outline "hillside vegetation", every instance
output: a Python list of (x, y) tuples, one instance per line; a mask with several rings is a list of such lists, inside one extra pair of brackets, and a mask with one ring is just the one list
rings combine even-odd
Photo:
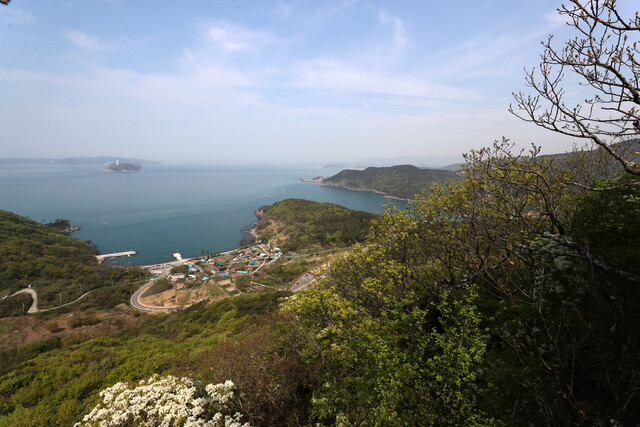
[(68, 302), (78, 297), (83, 293), (95, 288), (137, 278), (137, 268), (121, 268), (98, 264), (95, 255), (95, 249), (87, 242), (66, 235), (47, 226), (9, 212), (0, 210), (0, 294), (7, 295), (30, 284), (36, 285), (39, 298), (39, 305), (45, 308), (59, 301)]
[(361, 171), (346, 169), (331, 177), (324, 179), (320, 185), (327, 186), (332, 186), (361, 191), (371, 191), (402, 199), (414, 199), (416, 195), (428, 189), (435, 183), (443, 183), (449, 181), (455, 181), (461, 178), (455, 172), (447, 170), (423, 169), (410, 165), (401, 165), (389, 167), (369, 167)]
[(371, 220), (377, 216), (367, 212), (348, 209), (335, 204), (316, 202), (299, 199), (287, 199), (268, 206), (261, 207), (258, 212), (260, 219), (257, 225), (256, 230), (260, 237), (267, 239), (276, 236), (284, 236), (283, 245), (292, 250), (318, 245), (326, 247), (345, 247), (366, 239)]
[(301, 425), (302, 406), (295, 393), (304, 390), (301, 367), (277, 348), (274, 339), (275, 324), (271, 314), (277, 311), (279, 301), (290, 294), (274, 292), (240, 296), (215, 303), (207, 307), (201, 304), (172, 315), (141, 316), (139, 325), (116, 331), (107, 336), (56, 338), (0, 352), (0, 426), (72, 426), (96, 404), (99, 390), (122, 381), (137, 381), (149, 377), (154, 373), (181, 376), (187, 375), (208, 382), (221, 382), (230, 379), (243, 391), (243, 411), (252, 424), (272, 425), (277, 424)]

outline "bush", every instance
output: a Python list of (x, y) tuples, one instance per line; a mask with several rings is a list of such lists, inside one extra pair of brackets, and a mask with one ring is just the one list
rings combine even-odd
[(172, 274), (188, 273), (188, 266), (183, 264), (183, 265), (173, 267), (170, 271), (171, 275)]
[(143, 297), (154, 295), (172, 289), (172, 285), (170, 281), (165, 278), (158, 280), (154, 283), (144, 292)]
[(100, 323), (100, 321), (94, 314), (88, 314), (90, 315), (76, 316), (72, 317), (68, 322), (69, 327), (73, 329), (74, 328), (86, 326)]

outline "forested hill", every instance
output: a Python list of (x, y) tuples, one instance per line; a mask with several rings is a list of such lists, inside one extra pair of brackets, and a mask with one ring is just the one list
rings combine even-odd
[(95, 255), (95, 249), (87, 242), (66, 235), (47, 226), (7, 211), (0, 210), (0, 295), (4, 296), (30, 284), (36, 284), (40, 305), (46, 307), (55, 300), (67, 301), (76, 298), (86, 291), (123, 279), (127, 272), (123, 269), (98, 264)]
[(271, 205), (261, 207), (258, 212), (260, 219), (256, 230), (260, 237), (267, 238), (278, 236), (285, 238), (284, 243), (289, 249), (297, 249), (314, 245), (343, 247), (365, 240), (372, 220), (376, 215), (368, 212), (353, 210), (334, 204), (317, 202), (299, 199), (287, 199)]
[(361, 171), (346, 169), (331, 177), (324, 179), (320, 185), (341, 187), (352, 190), (363, 191), (371, 191), (402, 199), (413, 199), (415, 195), (420, 193), (437, 183), (456, 180), (460, 178), (456, 173), (448, 170), (423, 169), (410, 165), (400, 165), (389, 167), (369, 167)]

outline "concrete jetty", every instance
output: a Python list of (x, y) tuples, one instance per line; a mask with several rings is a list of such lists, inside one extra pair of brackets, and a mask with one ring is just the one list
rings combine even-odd
[(126, 252), (110, 253), (111, 254), (96, 255), (96, 257), (99, 263), (101, 263), (106, 259), (115, 258), (119, 257), (136, 255), (138, 253), (135, 251), (124, 251)]

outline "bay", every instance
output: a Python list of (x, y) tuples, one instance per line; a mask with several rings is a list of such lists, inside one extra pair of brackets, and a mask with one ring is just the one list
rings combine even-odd
[(375, 193), (353, 191), (303, 182), (299, 179), (323, 175), (330, 176), (337, 173), (337, 169), (294, 167), (246, 167), (154, 165), (139, 173), (96, 173), (96, 165), (3, 165), (0, 169), (0, 209), (7, 210), (40, 222), (50, 222), (57, 218), (67, 219), (82, 230), (71, 233), (73, 237), (92, 241), (102, 254), (133, 250), (139, 252), (136, 256), (109, 261), (115, 264), (149, 264), (170, 261), (174, 252), (179, 252), (185, 257), (197, 256), (204, 252), (219, 252), (237, 247), (243, 235), (242, 230), (255, 221), (255, 211), (262, 206), (291, 197), (338, 204), (348, 208), (380, 213), (389, 202), (403, 208), (404, 202), (387, 199)]

